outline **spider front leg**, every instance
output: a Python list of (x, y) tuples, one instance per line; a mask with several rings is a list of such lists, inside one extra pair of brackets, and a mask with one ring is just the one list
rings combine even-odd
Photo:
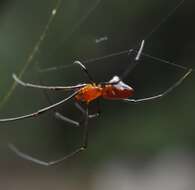
[(11, 144), (8, 145), (10, 149), (14, 152), (20, 157), (24, 159), (28, 160), (37, 164), (45, 166), (49, 166), (57, 164), (83, 151), (87, 148), (88, 142), (88, 118), (89, 120), (88, 113), (88, 109), (87, 107), (86, 112), (85, 119), (83, 123), (83, 132), (82, 143), (80, 147), (68, 154), (59, 159), (52, 161), (48, 161), (50, 162), (40, 160), (27, 154), (20, 151), (15, 145)]
[(84, 87), (87, 84), (81, 84), (70, 86), (48, 86), (36, 84), (25, 82), (18, 78), (16, 74), (12, 74), (12, 76), (16, 83), (17, 83), (22, 86), (26, 87), (35, 88), (41, 89), (54, 90), (73, 90)]
[(124, 102), (134, 103), (147, 102), (147, 101), (159, 99), (167, 95), (168, 94), (174, 89), (182, 83), (186, 77), (187, 77), (192, 73), (193, 69), (189, 69), (182, 77), (171, 86), (168, 89), (161, 93), (154, 96), (149, 97), (145, 98), (137, 99), (123, 99)]
[(4, 118), (0, 119), (0, 122), (7, 122), (20, 120), (24, 119), (29, 118), (37, 117), (46, 112), (50, 110), (52, 110), (59, 106), (63, 104), (74, 97), (78, 94), (79, 90), (73, 93), (69, 96), (66, 98), (65, 98), (58, 102), (51, 105), (38, 110), (38, 111), (28, 114), (27, 114), (20, 116), (16, 117)]

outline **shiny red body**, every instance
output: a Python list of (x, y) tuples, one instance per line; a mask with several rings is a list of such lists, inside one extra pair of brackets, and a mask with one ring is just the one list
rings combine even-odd
[(75, 96), (76, 100), (85, 102), (89, 103), (94, 100), (101, 97), (101, 98), (108, 99), (116, 99), (114, 100), (121, 99), (126, 99), (132, 96), (133, 96), (134, 92), (133, 88), (121, 81), (115, 84), (119, 78), (116, 76), (110, 80), (108, 84), (104, 85), (98, 84), (100, 85), (94, 84), (89, 84), (81, 88), (78, 94)]

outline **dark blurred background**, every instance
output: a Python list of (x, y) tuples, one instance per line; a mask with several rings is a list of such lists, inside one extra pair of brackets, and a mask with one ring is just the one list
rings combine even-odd
[[(40, 166), (20, 158), (10, 151), (7, 146), (8, 142), (12, 142), (23, 151), (43, 160), (54, 160), (73, 150), (81, 143), (82, 135), (82, 128), (73, 128), (66, 123), (55, 119), (53, 112), (46, 113), (40, 117), (9, 123), (1, 123), (0, 136), (0, 189), (72, 189), (90, 189), (95, 190), (112, 189), (131, 189), (135, 190), (146, 189), (177, 189), (185, 190), (194, 188), (194, 153), (195, 137), (194, 121), (195, 93), (194, 85), (195, 78), (193, 73), (176, 89), (172, 91), (169, 95), (158, 101), (136, 104), (128, 104), (118, 101), (101, 100), (101, 117), (89, 121), (89, 148), (84, 152), (58, 165), (50, 167)], [(111, 53), (138, 47), (142, 39), (147, 39), (143, 52), (191, 68), (195, 68), (194, 59), (195, 39), (194, 10), (195, 6), (193, 1), (186, 1), (162, 24), (162, 20), (178, 5), (179, 0), (146, 0), (105, 0), (67, 0), (62, 2), (46, 36), (39, 49), (25, 71), (22, 79), (26, 81), (48, 85), (70, 85), (89, 81), (79, 68), (75, 66), (59, 70), (41, 73), (37, 71), (37, 67), (44, 68), (61, 66), (70, 64), (76, 59), (83, 61), (103, 56)], [(13, 82), (12, 73), (18, 74), (24, 67), (26, 62), (42, 32), (55, 5), (56, 0), (28, 1), (7, 0), (0, 3), (0, 55), (1, 87), (0, 94), (1, 102), (8, 92)], [(173, 84), (173, 83), (186, 72), (173, 66), (142, 57), (140, 63), (124, 81), (129, 84), (135, 89), (135, 98), (140, 98), (158, 94)], [(30, 113), (50, 104), (43, 91), (17, 86), (8, 100), (1, 108), (1, 118), (18, 116), (25, 113)], [(133, 57), (124, 54), (106, 59), (90, 62), (85, 64), (97, 82), (110, 80), (113, 75), (120, 75), (127, 67)], [(73, 105), (72, 100), (57, 109), (63, 114), (76, 120), (81, 119), (81, 114)], [(46, 92), (53, 103), (66, 96), (66, 92)], [(90, 106), (92, 112), (96, 111), (96, 102)], [(157, 30), (152, 30), (161, 23)]]

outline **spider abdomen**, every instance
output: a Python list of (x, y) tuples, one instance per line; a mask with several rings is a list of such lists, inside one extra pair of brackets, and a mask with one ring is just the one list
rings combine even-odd
[(134, 92), (135, 91), (131, 88), (127, 89), (123, 88), (125, 89), (114, 88), (116, 87), (109, 85), (108, 86), (104, 88), (102, 93), (102, 97), (106, 99), (125, 99), (130, 97), (133, 96)]
[(121, 77), (115, 76), (109, 81), (110, 84), (105, 85), (102, 91), (102, 97), (106, 99), (126, 99), (132, 96), (133, 96), (134, 92), (133, 88), (130, 86), (124, 83), (120, 78)]

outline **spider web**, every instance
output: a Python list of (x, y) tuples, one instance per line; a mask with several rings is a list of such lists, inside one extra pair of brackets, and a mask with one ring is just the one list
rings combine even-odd
[[(49, 31), (55, 19), (55, 18), (63, 4), (62, 0), (56, 0), (56, 1), (51, 11), (50, 15), (46, 24), (39, 38), (32, 49), (19, 73), (18, 72), (19, 79), (20, 77), (21, 79), (25, 72), (33, 62), (37, 54), (39, 53), (41, 46), (44, 42), (47, 37)], [(71, 34), (85, 21), (96, 8), (100, 2), (102, 0), (96, 0), (93, 5), (93, 6), (90, 7), (84, 16), (80, 18), (76, 24), (75, 24), (70, 33)], [(9, 99), (16, 87), (16, 82), (14, 81), (10, 87), (10, 88), (6, 94), (6, 95), (1, 98), (0, 107), (1, 109)], [(68, 36), (66, 36), (66, 38), (67, 40)], [(64, 42), (65, 40), (65, 39), (63, 40)]]
[[(32, 49), (25, 62), (18, 74), (19, 78), (22, 78), (26, 71), (32, 63), (34, 63), (35, 58), (40, 51), (41, 49), (43, 52), (43, 47), (42, 47), (46, 41), (52, 25), (54, 24), (56, 16), (57, 16), (60, 10), (63, 6), (63, 4), (62, 0), (56, 0), (52, 9), (50, 15), (46, 24), (39, 38)], [(66, 41), (70, 39), (72, 34), (78, 31), (82, 25), (89, 24), (85, 22), (87, 22), (89, 17), (95, 12), (96, 8), (102, 4), (102, 0), (95, 0), (97, 1), (93, 1), (92, 6), (86, 11), (84, 15), (80, 17), (72, 28), (66, 36), (61, 41), (57, 48), (52, 51), (55, 53), (59, 51), (59, 49), (64, 49), (63, 47)], [(156, 32), (167, 19), (174, 14), (177, 9), (184, 3), (184, 0), (182, 0), (178, 2), (176, 6), (169, 11), (166, 15), (162, 17), (161, 21), (156, 24), (152, 27), (153, 29), (149, 32), (147, 32), (147, 35), (142, 35), (142, 39), (148, 40), (154, 32)], [(16, 82), (14, 81), (10, 87), (7, 93), (1, 98), (0, 107), (1, 109), (9, 99), (14, 91), (16, 86)], [(93, 62), (97, 60), (104, 59), (108, 57), (111, 57), (123, 54), (128, 52), (129, 50), (128, 48), (127, 50), (117, 51), (113, 53), (109, 53), (104, 56), (103, 57), (98, 55), (97, 58), (88, 60), (85, 62)], [(97, 38), (95, 39), (95, 43), (98, 43), (97, 44), (102, 42), (107, 41), (109, 36), (104, 36), (104, 35)], [(137, 47), (138, 43), (137, 41), (132, 44), (135, 44), (134, 47)], [(75, 41), (79, 39), (75, 38)], [(174, 63), (166, 62), (172, 64)], [(85, 53), (84, 56), (85, 58)]]

